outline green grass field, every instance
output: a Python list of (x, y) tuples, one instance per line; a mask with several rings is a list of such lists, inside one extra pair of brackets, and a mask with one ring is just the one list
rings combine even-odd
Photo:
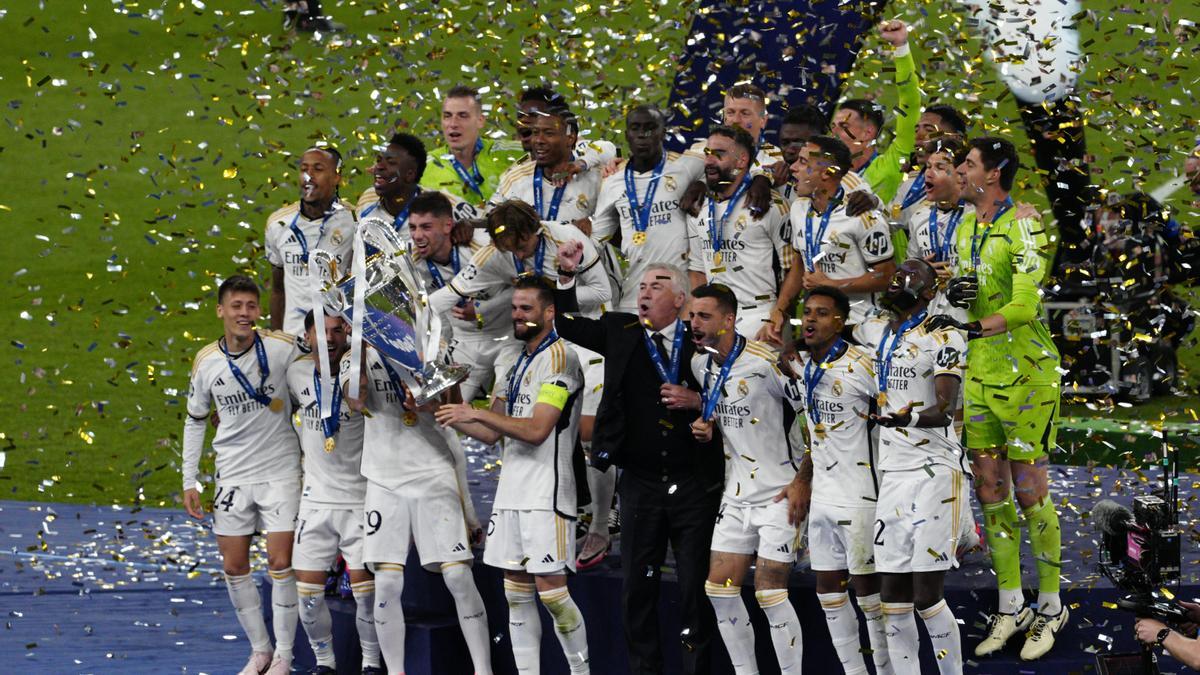
[[(83, 3), (16, 1), (0, 11), (6, 38), (0, 60), (6, 134), (0, 142), (0, 220), (7, 243), (0, 249), (6, 370), (0, 388), (0, 496), (7, 498), (171, 506), (177, 499), (179, 438), (191, 355), (220, 332), (213, 310), (216, 279), (241, 270), (267, 274), (260, 238), (266, 215), (295, 198), (297, 153), (319, 138), (336, 142), (348, 159), (344, 195), (353, 198), (370, 184), (365, 172), (375, 144), (398, 127), (409, 127), (435, 145), (439, 92), (460, 81), (487, 87), (493, 130), (508, 131), (513, 94), (542, 78), (558, 86), (584, 115), (593, 135), (620, 141), (616, 123), (630, 101), (664, 101), (694, 5), (636, 0), (621, 3), (555, 2), (497, 4), (466, 0), (436, 3), (329, 2), (327, 8), (350, 28), (340, 42), (280, 36), (278, 8), (249, 2)], [(1119, 190), (1144, 181), (1154, 187), (1179, 168), (1195, 134), (1196, 30), (1178, 19), (1200, 15), (1200, 1), (1121, 5), (1090, 3), (1081, 23), (1091, 60), (1082, 85), (1091, 108), (1089, 140), (1101, 178)], [(893, 4), (890, 11), (914, 24), (917, 59), (924, 63), (927, 94), (969, 109), (980, 128), (1011, 131), (1025, 144), (1012, 103), (947, 0)], [(848, 88), (856, 94), (890, 96), (881, 58), (868, 50)], [(1188, 399), (1174, 399), (1119, 413), (1146, 418), (1192, 419)], [(1190, 347), (1183, 365), (1197, 370), (1196, 350)], [(1044, 204), (1039, 191), (1029, 190), (1023, 197)], [(1113, 418), (1113, 410), (1080, 413)]]

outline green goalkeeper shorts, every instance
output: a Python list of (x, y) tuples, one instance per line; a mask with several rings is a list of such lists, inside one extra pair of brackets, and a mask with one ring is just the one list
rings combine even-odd
[(985, 385), (967, 376), (964, 386), (964, 423), (967, 449), (980, 450), (1002, 447), (1002, 455), (1010, 460), (1033, 461), (1048, 455), (1056, 442), (1061, 392), (1057, 385), (1011, 385), (1003, 386)]

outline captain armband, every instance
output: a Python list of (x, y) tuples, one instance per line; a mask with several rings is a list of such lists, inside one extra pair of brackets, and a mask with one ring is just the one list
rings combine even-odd
[(556, 383), (543, 383), (540, 387), (536, 403), (545, 403), (550, 405), (561, 411), (563, 410), (570, 395), (567, 389), (561, 385)]

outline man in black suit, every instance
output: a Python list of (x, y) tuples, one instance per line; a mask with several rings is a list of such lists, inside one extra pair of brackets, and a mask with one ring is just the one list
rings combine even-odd
[(689, 326), (678, 318), (686, 303), (689, 289), (687, 272), (668, 264), (650, 264), (638, 287), (638, 314), (610, 312), (595, 320), (578, 316), (573, 286), (568, 276), (578, 262), (578, 247), (569, 242), (559, 249), (558, 332), (563, 338), (605, 356), (605, 383), (597, 415), (592, 447), (592, 464), (603, 471), (610, 463), (623, 469), (618, 488), (622, 514), (623, 618), (632, 674), (657, 675), (664, 671), (658, 628), (660, 574), (669, 541), (674, 552), (683, 620), (681, 636), (685, 674), (710, 673), (710, 643), (715, 630), (715, 618), (704, 593), (712, 532), (723, 486), (724, 460), (719, 439), (701, 444), (692, 437), (689, 426), (700, 407), (699, 385), (688, 366), (695, 351)]

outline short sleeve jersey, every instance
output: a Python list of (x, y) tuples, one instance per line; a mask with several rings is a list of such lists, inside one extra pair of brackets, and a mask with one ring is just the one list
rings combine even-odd
[(334, 209), (322, 219), (310, 220), (303, 215), (298, 202), (274, 212), (267, 220), (264, 243), (267, 257), (272, 266), (282, 268), (284, 275), (284, 289), (286, 301), (283, 329), (296, 337), (303, 333), (304, 316), (311, 307), (311, 293), (309, 267), (303, 256), (306, 250), (311, 255), (313, 251), (320, 249), (330, 253), (339, 270), (349, 270), (356, 226), (355, 212), (349, 203), (335, 203)]
[[(934, 248), (931, 228), (936, 228), (939, 246), (947, 247), (947, 260), (952, 271), (958, 263), (957, 232), (967, 214), (973, 213), (973, 207), (967, 203), (962, 206), (962, 211), (952, 232), (946, 231), (956, 214), (957, 209), (943, 210), (927, 200), (921, 201), (907, 209), (901, 217), (901, 226), (908, 234), (906, 257), (926, 259), (934, 253)], [(944, 288), (940, 288), (928, 307), (930, 314), (947, 314), (961, 321), (966, 321), (966, 310), (952, 306), (949, 302)]]
[[(469, 300), (462, 298), (459, 302), (470, 302), (475, 305), (476, 319), (467, 321), (451, 317), (450, 322), (455, 339), (470, 340), (492, 340), (511, 337), (511, 304), (512, 290), (508, 288), (487, 296)], [(465, 268), (470, 265), (476, 254), (491, 243), (484, 230), (477, 229), (473, 240), (467, 245), (456, 246), (454, 255), (444, 264), (429, 260), (414, 259), (414, 266), (426, 284), (427, 292), (432, 293), (446, 286)]]
[[(305, 354), (292, 363), (287, 372), (288, 387), (294, 404), (292, 419), (303, 453), (304, 485), (301, 497), (302, 506), (353, 508), (362, 506), (367, 482), (360, 473), (364, 427), (364, 419), (362, 415), (351, 410), (343, 397), (337, 413), (339, 421), (338, 429), (333, 438), (335, 446), (328, 452), (325, 447), (326, 439), (320, 413), (320, 402), (317, 397), (317, 386), (315, 362), (312, 354)], [(328, 387), (321, 383), (321, 399), (331, 400), (333, 383), (332, 379)]]
[[(756, 219), (746, 205), (745, 193), (738, 200), (721, 229), (721, 219), (729, 205), (728, 200), (715, 202), (715, 224), (710, 228), (709, 196), (702, 200), (698, 217), (688, 216), (689, 271), (702, 272), (709, 283), (723, 283), (734, 292), (740, 309), (749, 310), (773, 307), (777, 297), (779, 276), (792, 267), (793, 253), (789, 241), (789, 226), (786, 208), (778, 194), (773, 193), (771, 205), (761, 219)], [(720, 261), (714, 255), (712, 231), (720, 229)]]
[[(541, 183), (541, 195), (543, 211), (539, 216), (543, 221), (567, 222), (590, 217), (596, 208), (603, 171), (591, 170), (573, 176), (564, 186), (557, 213), (551, 217), (551, 207), (556, 189), (547, 176)], [(535, 189), (535, 163), (527, 160), (511, 167), (502, 177), (498, 188), (489, 201), (489, 207), (514, 199), (519, 199), (536, 208)]]
[[(356, 204), (357, 213), (360, 220), (368, 218), (379, 218), (391, 221), (398, 234), (401, 241), (406, 244), (411, 241), (411, 234), (407, 226), (407, 210), (397, 214), (390, 213), (380, 199), (374, 188), (370, 187), (361, 194)], [(454, 221), (479, 218), (478, 209), (458, 195), (420, 185), (421, 192), (439, 191), (449, 199), (452, 205)]]
[[(745, 348), (734, 363), (722, 388), (713, 418), (720, 429), (724, 444), (726, 463), (724, 502), (744, 506), (766, 506), (793, 479), (800, 463), (800, 456), (790, 445), (788, 433), (802, 399), (801, 385), (782, 373), (776, 364), (777, 358), (765, 344), (747, 339)], [(700, 383), (716, 383), (721, 366), (707, 354), (695, 354), (690, 365)]]
[(814, 377), (819, 365), (810, 366), (810, 355), (802, 351), (798, 373), (813, 373), (812, 409), (809, 407), (808, 376), (804, 374), (798, 382), (808, 435), (810, 455), (813, 467), (812, 500), (825, 504), (848, 507), (873, 507), (877, 498), (876, 452), (868, 418), (877, 389), (871, 358), (859, 347), (849, 344), (842, 355), (823, 366), (824, 372), (819, 378)]
[[(557, 423), (541, 444), (533, 445), (511, 438), (503, 438), (502, 467), (494, 505), (498, 509), (527, 510), (552, 510), (568, 518), (576, 516), (576, 491), (572, 461), (581, 410), (582, 369), (574, 351), (560, 337), (530, 360), (514, 363), (503, 380), (496, 382), (496, 400), (503, 402), (513, 418), (532, 418), (540, 398), (566, 398)], [(510, 388), (514, 383), (515, 398), (508, 402)]]
[(291, 426), (291, 408), (287, 385), (288, 367), (299, 353), (293, 337), (285, 332), (259, 330), (258, 335), (265, 351), (269, 374), (260, 386), (261, 373), (254, 347), (238, 354), (231, 354), (233, 361), (254, 389), (283, 404), (277, 413), (248, 394), (235, 378), (225, 355), (216, 341), (201, 349), (194, 360), (187, 402), (187, 413), (195, 418), (206, 418), (214, 408), (221, 418), (212, 445), (216, 455), (216, 480), (219, 485), (236, 486), (291, 478), (300, 475), (300, 451), (297, 437)]
[[(679, 207), (681, 198), (691, 184), (703, 177), (704, 162), (702, 157), (689, 153), (681, 154), (669, 152), (661, 175), (657, 182), (650, 208), (648, 224), (643, 235), (636, 234), (634, 219), (627, 192), (625, 164), (603, 181), (596, 211), (592, 217), (593, 237), (599, 241), (611, 240), (620, 232), (620, 252), (626, 264), (620, 286), (621, 298), (617, 308), (622, 311), (636, 312), (638, 286), (648, 266), (657, 263), (665, 263), (684, 268), (688, 263), (687, 213)], [(631, 172), (639, 207), (645, 203), (654, 173), (652, 169), (645, 172)]]
[[(967, 311), (969, 320), (978, 320), (995, 313), (1013, 300), (1013, 280), (1016, 275), (1024, 275), (1036, 285), (1040, 285), (1048, 274), (1050, 246), (1044, 226), (1036, 220), (1015, 218), (1013, 209), (1009, 209), (991, 226), (976, 222), (976, 213), (965, 214), (957, 232), (958, 275), (973, 273), (978, 276), (979, 288), (976, 299)], [(971, 341), (967, 359), (967, 377), (987, 385), (1004, 386), (1014, 384), (1049, 385), (1060, 383), (1061, 378), (1057, 370), (1061, 358), (1043, 319), (1040, 298), (1034, 311), (1035, 319), (1023, 325), (1012, 327), (1004, 333)], [(972, 245), (978, 248), (979, 264), (975, 267), (972, 257)]]
[[(887, 372), (887, 386), (880, 414), (893, 414), (908, 406), (915, 412), (937, 404), (936, 377), (944, 375), (962, 379), (966, 349), (965, 340), (959, 331), (951, 330), (928, 331), (925, 322), (906, 331), (900, 339), (890, 360), (890, 366), (885, 368), (882, 361), (896, 336), (888, 330), (888, 322), (880, 317), (855, 327), (854, 337), (876, 358), (875, 370), (878, 379), (880, 372)], [(913, 470), (930, 465), (942, 465), (965, 471), (962, 447), (952, 423), (940, 428), (895, 428), (879, 427), (879, 468), (883, 471)], [(881, 343), (886, 337), (887, 342), (880, 353)]]

